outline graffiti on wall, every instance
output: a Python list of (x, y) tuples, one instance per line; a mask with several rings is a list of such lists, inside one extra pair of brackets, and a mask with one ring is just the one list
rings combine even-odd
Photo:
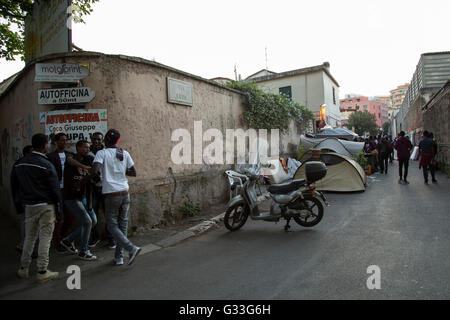
[(11, 124), (10, 131), (7, 128), (3, 129), (1, 136), (0, 152), (1, 158), (0, 164), (1, 162), (0, 171), (1, 169), (0, 183), (3, 179), (3, 177), (7, 177), (10, 166), (22, 156), (22, 150), (24, 146), (31, 144), (31, 140), (33, 132), (32, 129), (32, 117), (30, 113), (25, 117), (21, 118), (17, 120)]
[(7, 129), (4, 129), (1, 136), (1, 164), (0, 169), (2, 169), (2, 176), (0, 182), (4, 181), (3, 180), (3, 177), (7, 176), (8, 172), (8, 160), (10, 144), (10, 137), (9, 133)]
[(28, 115), (27, 119), (25, 121), (25, 118), (21, 118), (15, 122), (13, 123), (12, 132), (13, 143), (17, 145), (18, 144), (29, 144), (31, 140), (32, 135), (31, 120), (31, 115)]

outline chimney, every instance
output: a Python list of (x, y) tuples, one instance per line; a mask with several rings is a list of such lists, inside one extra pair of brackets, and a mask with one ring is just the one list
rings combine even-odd
[(324, 62), (323, 65), (329, 72), (330, 70), (330, 63), (328, 62)]

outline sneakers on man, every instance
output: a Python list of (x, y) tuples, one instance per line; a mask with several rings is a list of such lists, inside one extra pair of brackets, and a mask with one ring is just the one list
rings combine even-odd
[(89, 251), (84, 252), (80, 252), (78, 255), (80, 259), (88, 261), (98, 260), (96, 259), (98, 258), (94, 255), (88, 250)]
[(404, 181), (405, 184), (409, 184), (409, 181), (405, 180)]
[(110, 249), (114, 249), (116, 248), (116, 244), (114, 240), (108, 240), (108, 248)]
[(74, 243), (67, 240), (68, 239), (63, 239), (60, 243), (61, 245), (67, 249), (67, 251), (68, 251), (73, 254), (78, 254), (78, 250), (75, 248)]
[(55, 249), (58, 254), (63, 254), (68, 252), (68, 251), (63, 245), (62, 246), (60, 242), (59, 244), (55, 246)]
[(129, 257), (128, 265), (131, 265), (134, 261), (136, 257), (140, 252), (142, 249), (139, 247), (135, 247), (130, 253), (130, 259)]
[(92, 241), (87, 245), (91, 248), (92, 248), (96, 246), (100, 241), (100, 239), (97, 239)]
[(400, 178), (398, 181), (399, 184), (403, 184), (403, 180)]
[(45, 273), (42, 274), (38, 272), (37, 277), (37, 282), (39, 283), (43, 283), (50, 280), (57, 278), (59, 274), (58, 272), (53, 272), (47, 269), (45, 272)]
[(438, 180), (434, 179), (433, 178), (432, 183), (437, 183), (437, 181)]
[(119, 259), (114, 258), (113, 261), (113, 265), (116, 266), (120, 266), (124, 264), (124, 262), (123, 258), (117, 258)]
[(29, 278), (29, 269), (27, 268), (20, 268), (17, 272), (17, 276), (20, 278), (25, 279)]

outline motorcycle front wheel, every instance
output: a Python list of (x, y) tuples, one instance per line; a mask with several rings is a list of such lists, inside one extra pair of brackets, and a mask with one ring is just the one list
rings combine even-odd
[(321, 220), (323, 216), (324, 209), (321, 201), (314, 197), (312, 199), (308, 199), (303, 201), (304, 209), (299, 210), (300, 212), (298, 216), (294, 216), (294, 220), (300, 225), (304, 227), (312, 227), (318, 224)]
[(245, 223), (248, 217), (249, 213), (249, 209), (246, 203), (242, 202), (238, 202), (228, 208), (224, 216), (224, 224), (227, 229), (231, 231), (235, 231), (241, 228)]

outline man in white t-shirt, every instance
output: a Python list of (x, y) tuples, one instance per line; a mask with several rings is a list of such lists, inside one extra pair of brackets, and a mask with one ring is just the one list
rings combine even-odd
[(129, 258), (128, 265), (131, 265), (142, 249), (132, 244), (127, 237), (128, 221), (128, 216), (130, 205), (129, 185), (126, 176), (136, 176), (136, 172), (132, 158), (128, 152), (118, 147), (116, 143), (120, 141), (120, 132), (114, 129), (110, 129), (105, 136), (105, 142), (106, 148), (97, 152), (94, 161), (94, 174), (98, 175), (101, 171), (102, 187), (102, 193), (104, 197), (106, 222), (108, 230), (113, 236), (117, 244), (114, 259), (114, 265), (123, 265), (123, 248), (129, 252)]

